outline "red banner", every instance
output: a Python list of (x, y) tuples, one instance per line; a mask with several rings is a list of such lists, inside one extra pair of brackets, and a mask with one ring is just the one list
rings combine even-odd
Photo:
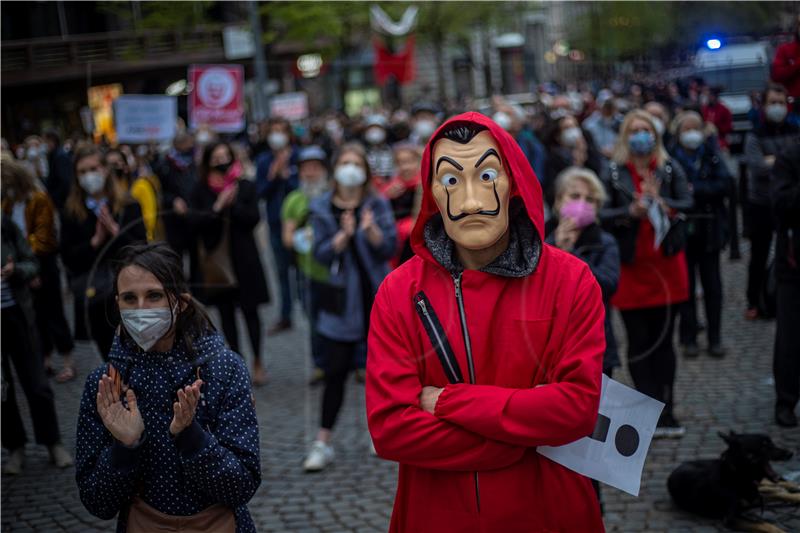
[(409, 35), (406, 39), (405, 45), (402, 51), (395, 53), (390, 52), (383, 42), (378, 39), (373, 40), (375, 51), (375, 55), (374, 74), (376, 82), (380, 85), (384, 85), (392, 74), (396, 78), (399, 84), (405, 84), (414, 80), (415, 76), (414, 49), (414, 35)]
[(192, 88), (189, 98), (189, 127), (195, 129), (200, 126), (207, 125), (214, 131), (222, 133), (236, 133), (242, 131), (245, 125), (244, 86), (244, 68), (240, 65), (190, 65), (188, 78)]

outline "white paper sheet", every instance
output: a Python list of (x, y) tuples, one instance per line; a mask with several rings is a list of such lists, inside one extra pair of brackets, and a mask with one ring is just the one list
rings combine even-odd
[(647, 211), (648, 218), (654, 229), (655, 236), (654, 241), (654, 249), (658, 249), (669, 231), (671, 223), (668, 217), (662, 209), (660, 204), (655, 201), (651, 201)]
[(656, 425), (664, 404), (603, 375), (602, 390), (599, 412), (601, 422), (592, 437), (585, 437), (569, 444), (557, 447), (541, 446), (536, 449), (538, 453), (571, 470), (624, 491), (638, 497), (643, 467)]

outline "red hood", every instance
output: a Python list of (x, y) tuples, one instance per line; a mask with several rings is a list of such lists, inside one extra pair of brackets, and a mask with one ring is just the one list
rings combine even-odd
[(542, 191), (538, 180), (526, 157), (513, 137), (487, 116), (476, 112), (468, 112), (453, 117), (442, 124), (432, 136), (425, 148), (421, 164), (421, 172), (423, 188), (423, 198), (420, 212), (411, 236), (412, 247), (415, 253), (425, 260), (436, 262), (426, 247), (424, 240), (424, 228), (429, 219), (439, 212), (430, 188), (432, 167), (431, 160), (434, 139), (438, 140), (440, 130), (454, 122), (472, 122), (485, 126), (498, 144), (504, 167), (511, 180), (511, 196), (521, 198), (529, 216), (539, 234), (540, 240), (544, 240), (544, 225)]

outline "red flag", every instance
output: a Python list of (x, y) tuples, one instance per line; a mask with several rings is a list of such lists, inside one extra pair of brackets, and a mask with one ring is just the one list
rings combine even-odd
[(378, 39), (373, 40), (375, 51), (375, 55), (374, 74), (376, 82), (380, 85), (384, 85), (388, 79), (390, 75), (393, 75), (401, 85), (406, 84), (414, 80), (415, 76), (415, 67), (413, 54), (414, 50), (414, 35), (409, 35), (406, 40), (405, 45), (402, 51), (392, 54), (388, 49), (383, 42)]

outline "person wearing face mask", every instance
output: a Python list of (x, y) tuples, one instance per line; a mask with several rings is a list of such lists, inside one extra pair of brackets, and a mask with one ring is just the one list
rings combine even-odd
[(603, 99), (598, 98), (598, 104), (600, 108), (587, 118), (583, 123), (583, 127), (592, 137), (601, 155), (608, 160), (612, 157), (614, 148), (619, 132), (620, 121), (617, 115), (617, 107), (614, 98), (605, 94)]
[(212, 531), (222, 533), (252, 533), (256, 530), (246, 505), (261, 483), (258, 426), (247, 369), (241, 356), (225, 346), (223, 337), (216, 332), (202, 306), (192, 298), (183, 274), (182, 260), (165, 242), (125, 247), (115, 259), (113, 278), (115, 301), (121, 320), (107, 364), (101, 365), (88, 376), (81, 399), (77, 427), (76, 479), (81, 501), (90, 513), (106, 520), (117, 517), (117, 531), (140, 533), (159, 531)]
[(112, 342), (117, 321), (112, 288), (111, 259), (120, 248), (126, 245), (147, 240), (140, 206), (130, 195), (118, 188), (109, 174), (104, 155), (95, 145), (86, 144), (77, 146), (74, 152), (74, 182), (61, 215), (61, 227), (60, 248), (74, 300), (75, 338), (94, 340), (103, 359), (107, 359)]
[(124, 155), (119, 149), (111, 149), (106, 152), (106, 161), (111, 177), (122, 191), (127, 191), (139, 204), (142, 214), (148, 241), (163, 240), (164, 230), (159, 211), (161, 186), (160, 181), (155, 175), (143, 174), (137, 177), (132, 175)]
[(547, 155), (544, 178), (540, 178), (546, 202), (549, 206), (553, 206), (555, 182), (559, 174), (567, 168), (573, 166), (587, 168), (596, 173), (600, 172), (602, 168), (600, 157), (595, 148), (592, 138), (582, 130), (577, 120), (571, 115), (566, 115), (552, 122), (546, 127), (544, 136)]
[(687, 239), (686, 254), (689, 278), (689, 299), (681, 308), (679, 335), (685, 357), (696, 357), (699, 353), (697, 342), (698, 328), (695, 295), (696, 277), (698, 273), (702, 284), (707, 324), (708, 352), (712, 357), (723, 357), (726, 351), (721, 342), (722, 299), (723, 295), (720, 268), (720, 253), (729, 240), (728, 214), (725, 202), (731, 189), (731, 177), (714, 138), (707, 135), (705, 123), (700, 115), (693, 111), (685, 111), (676, 116), (671, 127), (675, 141), (669, 148), (669, 152), (680, 164), (686, 173), (695, 205), (687, 213)]
[[(606, 194), (602, 183), (595, 173), (590, 170), (576, 167), (570, 167), (562, 172), (556, 180), (555, 193), (554, 216), (545, 223), (546, 242), (574, 255), (586, 263), (600, 286), (605, 312), (604, 324), (606, 347), (603, 359), (603, 373), (612, 378), (614, 369), (620, 366), (617, 345), (612, 326), (610, 301), (618, 286), (620, 271), (619, 249), (613, 236), (603, 230), (599, 225), (598, 212), (605, 202)], [(596, 492), (600, 497), (600, 483), (594, 480), (592, 482)]]
[(370, 168), (371, 175), (376, 186), (382, 186), (393, 176), (395, 171), (392, 151), (387, 141), (387, 120), (381, 115), (374, 115), (367, 117), (364, 123), (365, 127), (363, 137), (367, 151), (367, 157)]
[(346, 380), (360, 347), (366, 340), (372, 303), (378, 287), (389, 272), (388, 260), (395, 254), (396, 237), (394, 222), (389, 201), (371, 192), (369, 181), (369, 169), (364, 148), (360, 144), (349, 143), (342, 146), (334, 161), (334, 185), (332, 190), (313, 200), (310, 205), (314, 258), (329, 270), (329, 277), (319, 296), (320, 307), (316, 329), (321, 338), (327, 363), (321, 413), (321, 426), (304, 463), (305, 471), (318, 471), (327, 467), (334, 459), (331, 435), (343, 401)]
[(47, 147), (39, 136), (33, 135), (26, 138), (24, 143), (25, 149), (25, 153), (24, 162), (28, 167), (32, 174), (38, 178), (42, 183), (46, 183), (49, 177), (49, 167), (47, 155)]
[(269, 122), (267, 134), (268, 149), (256, 156), (256, 191), (259, 198), (265, 199), (271, 249), (275, 260), (281, 296), (280, 319), (267, 330), (269, 336), (292, 328), (292, 297), (290, 285), (290, 268), (289, 255), (283, 244), (281, 225), (281, 207), (287, 195), (298, 187), (297, 166), (297, 149), (292, 143), (289, 123), (285, 119), (277, 118)]
[(498, 97), (495, 102), (496, 111), (492, 117), (495, 122), (512, 135), (519, 145), (540, 182), (545, 178), (547, 154), (544, 146), (537, 137), (533, 129), (526, 124), (525, 113), (521, 106), (508, 105)]
[(701, 113), (704, 121), (714, 125), (717, 131), (717, 141), (721, 150), (728, 152), (729, 148), (727, 137), (733, 130), (733, 116), (731, 112), (722, 102), (719, 97), (723, 87), (703, 87), (704, 102), (701, 107)]
[(240, 353), (235, 309), (240, 308), (244, 317), (253, 353), (253, 385), (260, 386), (266, 383), (267, 377), (261, 355), (261, 336), (262, 326), (258, 312), (259, 306), (270, 302), (270, 294), (253, 232), (260, 220), (255, 184), (242, 178), (242, 166), (228, 143), (216, 142), (205, 147), (200, 170), (200, 178), (191, 196), (189, 219), (198, 238), (198, 273), (201, 289), (198, 295), (205, 304), (216, 306), (220, 313), (224, 336), (233, 350)]
[(612, 377), (613, 369), (619, 366), (619, 360), (616, 343), (611, 326), (611, 314), (610, 301), (617, 288), (620, 274), (619, 246), (613, 236), (602, 229), (599, 224), (598, 213), (605, 203), (606, 193), (602, 183), (595, 173), (588, 169), (577, 167), (568, 167), (557, 177), (555, 188), (554, 216), (545, 224), (546, 242), (574, 255), (587, 263), (598, 282), (601, 289), (606, 312), (605, 323), (606, 349), (603, 361), (603, 372)]
[(420, 165), (421, 154), (417, 146), (408, 142), (401, 142), (394, 145), (393, 149), (397, 174), (387, 183), (381, 187), (376, 187), (379, 192), (390, 201), (396, 224), (397, 238), (397, 252), (391, 261), (392, 268), (396, 268), (412, 255), (409, 244), (409, 235), (419, 208), (420, 178)]
[(300, 149), (298, 156), (298, 171), (300, 183), (299, 188), (288, 194), (282, 206), (281, 218), (284, 246), (295, 254), (295, 261), (301, 277), (299, 284), (301, 296), (309, 320), (311, 353), (314, 366), (311, 384), (316, 384), (324, 381), (326, 363), (324, 355), (324, 347), (316, 330), (316, 323), (319, 312), (320, 285), (328, 280), (328, 269), (314, 259), (312, 250), (314, 237), (310, 221), (309, 203), (329, 190), (327, 156), (321, 147), (313, 145)]
[(76, 376), (72, 352), (74, 345), (71, 331), (65, 317), (62, 299), (61, 270), (58, 261), (58, 241), (54, 206), (47, 193), (42, 190), (38, 180), (22, 165), (3, 155), (0, 169), (2, 176), (2, 209), (4, 214), (10, 216), (28, 242), (39, 264), (39, 275), (31, 284), (35, 322), (43, 358), (45, 373), (53, 376), (52, 353), (55, 348), (63, 358), (63, 368), (54, 378), (59, 383), (70, 381)]
[(676, 369), (676, 358), (672, 338), (677, 307), (688, 300), (688, 279), (684, 249), (685, 235), (680, 215), (692, 207), (692, 199), (685, 173), (678, 163), (670, 159), (655, 128), (651, 115), (640, 109), (628, 113), (623, 122), (613, 158), (603, 179), (609, 200), (599, 214), (605, 229), (615, 236), (620, 250), (621, 270), (619, 286), (610, 303), (621, 312), (627, 335), (628, 367), (637, 390), (665, 403), (655, 434), (659, 437), (681, 437), (686, 431), (675, 418), (673, 388)]
[(50, 172), (47, 181), (45, 182), (47, 190), (57, 209), (61, 210), (64, 206), (73, 180), (72, 169), (72, 163), (70, 155), (61, 144), (61, 139), (58, 133), (54, 129), (49, 129), (44, 132), (43, 136), (47, 146), (47, 159)]
[[(22, 473), (25, 461), (26, 433), (16, 400), (15, 384), (11, 372), (12, 363), (16, 372), (16, 377), (24, 392), (31, 416), (36, 442), (48, 448), (50, 459), (58, 468), (65, 468), (73, 464), (72, 458), (62, 445), (52, 390), (47, 380), (37, 348), (34, 328), (34, 314), (29, 285), (38, 274), (39, 265), (23, 234), (12, 219), (3, 212), (0, 227), (2, 239), (0, 246), (2, 265), (0, 272), (0, 317), (2, 321), (2, 345), (0, 356), (2, 360), (2, 412), (0, 433), (3, 447), (8, 451), (8, 459), (3, 468), (3, 475), (17, 475)], [(3, 171), (5, 177), (5, 161)]]
[(436, 129), (440, 121), (439, 117), (440, 111), (440, 107), (432, 102), (418, 102), (412, 107), (411, 114), (411, 133), (409, 137), (409, 141), (421, 147), (424, 146), (427, 141)]
[[(194, 187), (198, 179), (198, 172), (196, 160), (196, 151), (204, 144), (197, 140), (189, 133), (178, 133), (173, 141), (173, 147), (166, 155), (164, 164), (160, 168), (159, 177), (162, 185), (161, 198), (161, 204), (166, 240), (175, 251), (182, 256), (189, 255), (190, 279), (194, 281), (197, 277), (197, 252), (196, 239), (188, 219), (188, 207)], [(200, 138), (202, 131), (197, 134)]]
[(800, 129), (787, 120), (787, 93), (783, 86), (770, 83), (763, 94), (763, 114), (760, 125), (746, 135), (744, 145), (744, 157), (747, 168), (747, 206), (749, 225), (749, 238), (751, 243), (750, 258), (748, 270), (747, 295), (748, 307), (745, 313), (747, 319), (752, 320), (766, 314), (765, 310), (760, 309), (760, 294), (765, 278), (767, 261), (775, 228), (774, 224), (770, 193), (771, 183), (771, 173), (777, 154), (800, 139)]

